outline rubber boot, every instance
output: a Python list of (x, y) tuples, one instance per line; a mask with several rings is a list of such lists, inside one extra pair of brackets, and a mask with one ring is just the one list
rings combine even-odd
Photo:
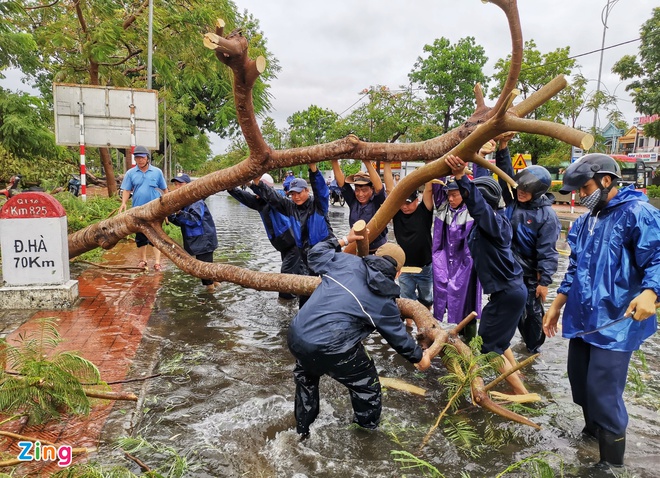
[(598, 426), (592, 422), (587, 413), (583, 408), (583, 414), (585, 422), (585, 426), (582, 430), (582, 435), (587, 439), (598, 439)]
[(624, 464), (625, 442), (625, 434), (616, 435), (608, 431), (601, 428), (598, 433), (600, 456), (600, 461), (597, 466), (602, 468), (610, 466), (615, 467), (622, 467)]

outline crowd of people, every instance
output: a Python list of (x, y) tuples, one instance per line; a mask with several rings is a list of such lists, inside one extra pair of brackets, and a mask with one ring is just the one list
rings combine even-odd
[[(556, 246), (561, 227), (547, 192), (551, 184), (550, 174), (542, 166), (530, 166), (514, 174), (508, 149), (509, 134), (486, 144), (479, 154), (495, 153), (496, 164), (518, 183), (514, 190), (477, 167), (471, 177), (467, 162), (451, 154), (444, 159), (452, 175), (425, 183), (420, 202), (418, 190), (408, 196), (392, 220), (395, 242), (388, 242), (387, 229), (369, 239), (369, 255), (361, 257), (341, 252), (349, 243), (364, 239), (352, 229), (357, 220), (370, 221), (399, 183), (386, 162), (383, 180), (369, 161), (364, 161), (365, 171), (344, 177), (339, 160), (332, 161), (334, 178), (349, 208), (348, 234), (337, 239), (328, 218), (330, 188), (315, 164), (308, 164), (308, 181), (288, 171), (283, 195), (275, 189), (272, 176), (265, 174), (250, 183), (251, 192), (233, 188), (228, 194), (259, 213), (272, 246), (281, 253), (283, 273), (321, 276), (321, 285), (308, 297), (298, 297), (299, 309), (288, 330), (288, 346), (295, 359), (295, 414), (298, 432), (304, 440), (319, 411), (319, 378), (326, 374), (349, 388), (355, 423), (365, 428), (377, 428), (382, 408), (382, 394), (373, 359), (366, 353), (361, 341), (375, 330), (400, 354), (422, 371), (430, 366), (429, 358), (408, 332), (394, 299), (401, 297), (416, 300), (431, 310), (437, 320), (458, 323), (474, 311), (477, 316), (462, 332), (468, 343), (478, 334), (481, 353), (500, 354), (499, 368), (503, 374), (517, 365), (510, 345), (517, 329), (529, 353), (539, 353), (546, 339), (557, 334), (560, 311), (564, 308), (562, 333), (569, 341), (567, 368), (574, 402), (582, 408), (585, 421), (584, 434), (598, 440), (601, 466), (622, 466), (628, 417), (623, 397), (631, 354), (657, 329), (656, 310), (660, 286), (660, 211), (649, 204), (647, 197), (632, 186), (616, 188), (621, 176), (617, 161), (604, 154), (593, 153), (570, 165), (564, 173), (562, 192), (579, 191), (580, 203), (589, 209), (571, 228), (567, 240), (570, 247), (569, 267), (547, 312), (544, 305), (559, 262)], [(210, 262), (218, 242), (203, 236), (216, 228), (202, 200), (172, 215), (169, 220), (182, 227), (185, 249), (200, 260)], [(135, 170), (124, 178), (122, 210), (126, 209), (127, 192), (132, 192), (134, 207), (163, 194), (165, 186), (161, 171), (149, 164), (149, 153), (137, 147)], [(518, 371), (506, 376), (514, 394), (528, 393)], [(186, 174), (172, 180), (178, 189), (191, 181)], [(136, 241), (139, 248), (150, 244), (146, 237)], [(282, 300), (296, 299), (292, 294), (280, 294)], [(212, 291), (213, 280), (202, 281)], [(482, 309), (482, 293), (489, 295)], [(140, 266), (147, 266), (145, 252)]]

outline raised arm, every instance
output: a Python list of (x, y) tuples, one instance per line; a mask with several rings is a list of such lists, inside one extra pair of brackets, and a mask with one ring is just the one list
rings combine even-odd
[(369, 174), (374, 190), (376, 194), (380, 192), (383, 189), (383, 185), (379, 174), (374, 167), (370, 160), (362, 160)]
[(390, 195), (394, 187), (393, 174), (392, 176), (391, 167), (391, 163), (389, 162), (385, 162), (384, 165), (384, 176), (385, 188), (387, 195)]
[[(433, 185), (432, 181), (430, 181), (425, 184), (425, 187), (423, 193), (423, 203), (429, 211), (432, 211), (434, 206)], [(385, 163), (388, 164), (390, 163)]]
[(332, 160), (332, 167), (334, 176), (337, 183), (338, 187), (342, 188), (345, 182), (345, 178), (338, 159), (336, 160)]

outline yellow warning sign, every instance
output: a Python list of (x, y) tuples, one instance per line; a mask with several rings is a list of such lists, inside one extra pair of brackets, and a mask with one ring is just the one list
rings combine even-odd
[(514, 170), (519, 170), (523, 169), (527, 167), (526, 160), (531, 160), (531, 154), (516, 154), (512, 159), (512, 166)]

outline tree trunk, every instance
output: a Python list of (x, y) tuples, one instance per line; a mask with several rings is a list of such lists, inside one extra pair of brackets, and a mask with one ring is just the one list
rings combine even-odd
[(106, 184), (108, 193), (108, 197), (114, 197), (117, 192), (117, 186), (115, 178), (114, 170), (110, 153), (108, 148), (99, 148), (101, 161), (105, 174), (106, 180)]

